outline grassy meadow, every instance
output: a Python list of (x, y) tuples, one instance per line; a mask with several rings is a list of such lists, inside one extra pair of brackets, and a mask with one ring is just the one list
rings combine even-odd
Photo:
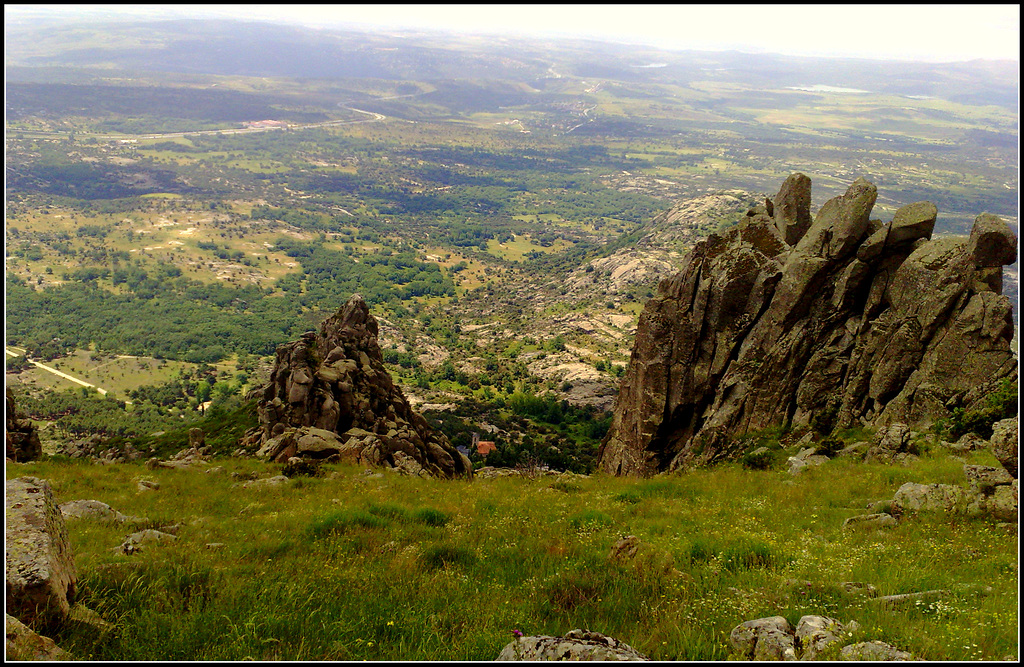
[[(177, 542), (128, 556), (114, 550), (134, 528), (95, 521), (69, 522), (82, 602), (115, 625), (106, 633), (54, 630), (54, 640), (78, 658), (100, 660), (493, 660), (514, 632), (557, 635), (582, 626), (614, 636), (656, 660), (723, 660), (729, 658), (728, 633), (742, 621), (779, 614), (795, 623), (804, 614), (820, 614), (861, 624), (849, 642), (879, 639), (927, 660), (998, 660), (1018, 653), (1017, 533), (993, 521), (939, 515), (908, 517), (892, 530), (843, 531), (842, 520), (865, 512), (867, 503), (890, 498), (904, 481), (963, 483), (962, 463), (995, 464), (988, 452), (975, 452), (961, 460), (935, 453), (906, 468), (836, 460), (792, 478), (785, 472), (749, 470), (735, 464), (644, 480), (572, 475), (442, 482), (341, 465), (323, 467), (322, 477), (296, 477), (276, 488), (241, 488), (238, 477), (277, 475), (280, 467), (252, 460), (222, 459), (193, 470), (147, 469), (140, 464), (96, 465), (55, 459), (7, 467), (7, 478), (30, 475), (49, 479), (59, 500), (99, 499), (123, 513), (149, 518), (142, 528), (180, 524)], [(870, 583), (883, 595), (945, 589), (951, 593), (935, 601), (892, 609), (842, 590), (845, 581)], [(626, 534), (640, 538), (634, 559), (612, 559), (610, 546)], [(159, 482), (159, 491), (136, 491), (140, 478)]]

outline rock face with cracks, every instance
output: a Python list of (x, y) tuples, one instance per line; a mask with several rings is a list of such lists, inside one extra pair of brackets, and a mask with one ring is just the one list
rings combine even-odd
[(395, 385), (384, 365), (378, 342), (378, 324), (360, 295), (353, 295), (345, 305), (321, 324), (319, 332), (307, 332), (300, 340), (279, 346), (271, 376), (258, 401), (259, 428), (245, 437), (249, 446), (258, 448), (260, 457), (283, 462), (294, 456), (319, 459), (335, 457), (372, 465), (415, 470), (417, 474), (448, 478), (471, 475), (470, 461), (452, 446), (444, 435), (433, 430), (422, 416), (412, 410), (400, 388)]
[(641, 315), (629, 368), (622, 381), (611, 427), (600, 452), (599, 467), (609, 473), (645, 476), (729, 456), (736, 436), (776, 425), (879, 426), (895, 422), (916, 425), (947, 417), (957, 407), (972, 408), (1002, 379), (1017, 376), (1016, 361), (1009, 348), (1013, 330), (1010, 300), (1002, 294), (1002, 266), (1015, 262), (1017, 239), (1004, 222), (990, 214), (979, 214), (969, 237), (930, 237), (938, 214), (934, 205), (923, 201), (900, 208), (889, 224), (869, 218), (878, 192), (866, 179), (857, 179), (844, 194), (827, 201), (812, 219), (810, 212), (810, 178), (796, 173), (788, 178), (775, 199), (751, 210), (742, 223), (695, 245), (678, 274), (663, 281)]

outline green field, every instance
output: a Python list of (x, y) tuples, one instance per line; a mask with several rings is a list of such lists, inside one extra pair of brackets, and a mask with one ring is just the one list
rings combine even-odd
[[(193, 471), (150, 469), (137, 465), (96, 466), (55, 461), (7, 467), (7, 476), (33, 475), (51, 480), (58, 500), (97, 499), (124, 513), (147, 518), (143, 526), (179, 525), (176, 542), (127, 557), (112, 551), (133, 528), (89, 520), (68, 524), (79, 575), (79, 599), (116, 626), (108, 633), (57, 631), (53, 639), (77, 656), (98, 660), (492, 660), (517, 630), (527, 635), (561, 635), (575, 628), (596, 629), (617, 638), (656, 660), (723, 660), (729, 658), (728, 633), (742, 621), (781, 614), (795, 624), (801, 615), (818, 614), (861, 625), (845, 643), (879, 639), (927, 660), (998, 660), (1017, 653), (1016, 532), (989, 520), (907, 515), (894, 530), (843, 531), (842, 520), (864, 512), (868, 502), (889, 498), (904, 481), (962, 483), (962, 461), (937, 453), (908, 468), (834, 461), (792, 479), (778, 471), (749, 471), (733, 465), (646, 480), (572, 476), (443, 482), (394, 475), (370, 476), (357, 467), (326, 466), (324, 478), (295, 478), (278, 487), (262, 490), (239, 488), (231, 473), (276, 475), (277, 466), (225, 458)], [(871, 583), (882, 596), (941, 589), (950, 591), (940, 599), (893, 609), (842, 590), (844, 581)], [(641, 543), (635, 559), (611, 559), (611, 545), (623, 535), (635, 535)], [(157, 481), (159, 491), (136, 492), (137, 479)], [(990, 454), (970, 454), (970, 463), (993, 464)]]

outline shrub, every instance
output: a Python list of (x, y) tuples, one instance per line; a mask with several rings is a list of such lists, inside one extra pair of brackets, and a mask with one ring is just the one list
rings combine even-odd
[(282, 466), (281, 474), (287, 477), (291, 478), (303, 476), (312, 477), (318, 477), (323, 475), (319, 461), (306, 460), (292, 461), (290, 460)]
[(776, 452), (771, 450), (766, 447), (759, 447), (742, 455), (739, 460), (743, 467), (756, 470), (768, 470), (772, 468), (776, 460)]
[(601, 528), (611, 526), (614, 522), (610, 515), (597, 510), (586, 510), (571, 517), (569, 523), (575, 529), (586, 528), (590, 527), (597, 528)]
[(578, 484), (562, 480), (559, 480), (551, 484), (550, 488), (567, 493), (578, 493), (582, 491), (582, 489)]
[(831, 434), (835, 427), (840, 405), (840, 401), (830, 400), (826, 407), (813, 415), (810, 421), (810, 425), (814, 431), (824, 435)]
[(354, 528), (366, 528), (375, 529), (382, 528), (387, 525), (388, 520), (365, 511), (346, 509), (329, 513), (318, 518), (307, 529), (309, 536), (314, 540), (328, 537), (334, 534), (340, 534), (348, 532)]
[(815, 448), (815, 453), (821, 455), (832, 457), (842, 449), (845, 445), (844, 441), (840, 438), (834, 435), (829, 435), (818, 442)]
[(404, 521), (408, 519), (408, 510), (400, 506), (392, 504), (382, 504), (374, 503), (369, 506), (367, 511), (371, 514), (382, 518), (386, 520), (392, 520)]
[(689, 557), (692, 563), (704, 563), (718, 556), (720, 551), (716, 544), (702, 538), (697, 538), (691, 544), (689, 550)]
[(586, 604), (597, 599), (601, 594), (603, 587), (603, 582), (595, 581), (593, 575), (587, 571), (565, 573), (545, 587), (544, 594), (552, 606), (561, 611), (570, 611), (581, 605)]
[(418, 522), (429, 526), (440, 527), (444, 526), (449, 522), (449, 518), (447, 514), (439, 510), (431, 508), (421, 508), (413, 512), (413, 518)]
[(478, 559), (475, 553), (467, 548), (445, 543), (432, 545), (424, 550), (420, 556), (420, 562), (428, 569), (440, 569), (448, 567), (469, 567), (476, 563)]
[(949, 433), (954, 438), (958, 438), (967, 433), (972, 432), (986, 439), (992, 437), (992, 427), (995, 422), (1018, 415), (1018, 387), (1011, 377), (1001, 382), (985, 399), (980, 406), (972, 410), (961, 408), (953, 410), (948, 426)]
[(748, 570), (756, 568), (771, 569), (777, 566), (783, 560), (776, 555), (769, 545), (759, 542), (746, 542), (728, 546), (721, 554), (724, 565), (730, 571)]

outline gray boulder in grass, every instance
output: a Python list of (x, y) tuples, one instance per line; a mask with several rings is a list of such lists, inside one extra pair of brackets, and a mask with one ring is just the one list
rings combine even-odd
[(796, 660), (795, 629), (783, 616), (774, 616), (744, 622), (734, 628), (730, 634), (729, 641), (734, 651), (743, 659), (764, 660)]
[(600, 633), (583, 629), (574, 629), (562, 637), (544, 636), (518, 636), (510, 643), (504, 647), (497, 658), (498, 661), (645, 661), (650, 659), (628, 645), (618, 640)]

